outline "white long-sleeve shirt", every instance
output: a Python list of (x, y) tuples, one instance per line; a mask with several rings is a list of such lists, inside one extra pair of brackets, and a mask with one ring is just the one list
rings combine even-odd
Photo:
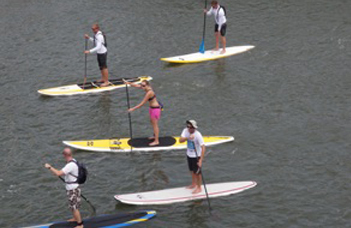
[(89, 40), (93, 42), (95, 46), (95, 47), (89, 50), (91, 54), (97, 52), (99, 54), (103, 54), (107, 52), (107, 49), (104, 44), (105, 44), (104, 36), (103, 35), (101, 31), (99, 31), (93, 36), (95, 37), (90, 37)]
[(223, 24), (227, 22), (225, 14), (223, 7), (222, 9), (220, 5), (218, 5), (217, 9), (214, 9), (212, 6), (210, 9), (207, 13), (207, 16), (214, 15), (215, 21), (217, 25), (218, 23), (218, 31), (220, 31)]

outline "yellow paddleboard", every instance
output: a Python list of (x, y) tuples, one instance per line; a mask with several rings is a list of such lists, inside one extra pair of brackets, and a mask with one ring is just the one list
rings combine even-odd
[[(38, 90), (38, 93), (42, 95), (51, 96), (65, 96), (81, 94), (96, 93), (113, 90), (116, 89), (121, 88), (125, 88), (125, 84), (123, 83), (122, 78), (120, 78), (116, 79), (109, 79), (110, 85), (105, 87), (101, 87), (99, 86), (103, 83), (94, 81), (92, 82), (86, 82), (84, 85), (83, 83), (79, 84), (75, 84), (58, 87), (51, 88), (47, 89)], [(140, 83), (144, 80), (150, 81), (153, 78), (150, 76), (139, 76), (141, 77), (129, 78), (123, 78), (127, 81), (133, 82), (136, 83)]]
[(254, 48), (255, 46), (248, 45), (246, 46), (238, 46), (228, 47), (226, 48), (226, 52), (223, 54), (219, 53), (223, 50), (222, 49), (217, 50), (219, 51), (208, 50), (210, 51), (205, 51), (205, 53), (200, 53), (200, 52), (184, 55), (175, 56), (175, 57), (162, 58), (159, 60), (171, 63), (179, 63), (183, 64), (188, 63), (195, 63), (218, 59), (227, 57), (241, 53), (248, 51)]
[[(89, 151), (100, 152), (120, 152), (143, 151), (143, 152), (152, 151), (178, 150), (187, 148), (186, 142), (182, 143), (179, 142), (179, 137), (166, 136), (168, 137), (159, 137), (160, 145), (156, 146), (149, 146), (149, 143), (153, 141), (146, 138), (133, 138), (131, 141), (130, 138), (118, 138), (95, 140), (73, 141), (63, 141), (64, 144), (73, 148)], [(204, 141), (206, 146), (211, 146), (227, 142), (234, 141), (234, 137), (230, 136), (204, 136)]]

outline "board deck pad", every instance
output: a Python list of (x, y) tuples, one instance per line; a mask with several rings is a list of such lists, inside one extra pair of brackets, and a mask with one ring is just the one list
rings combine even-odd
[[(156, 216), (156, 211), (148, 210), (150, 211), (144, 211), (133, 213), (122, 213), (110, 215), (101, 215), (94, 217), (83, 219), (84, 227), (85, 228), (108, 227), (123, 227), (132, 225), (138, 223), (147, 221)], [(69, 222), (65, 221), (63, 222), (57, 222), (43, 225), (33, 226), (31, 227), (36, 228), (40, 228), (38, 227), (47, 228), (45, 227), (52, 228), (72, 228), (77, 226), (77, 222)]]
[[(119, 195), (115, 195), (114, 198), (119, 201), (126, 204), (137, 205), (156, 205), (177, 203), (182, 202), (195, 200), (206, 199), (206, 195), (203, 185), (201, 193), (194, 194), (191, 192), (195, 189), (188, 189), (185, 187), (175, 188), (160, 190), (143, 192), (126, 194)], [(241, 181), (239, 182), (230, 182), (210, 184), (206, 184), (209, 199), (210, 198), (220, 197), (238, 193), (254, 187), (258, 184), (253, 181)]]
[(56, 87), (45, 89), (38, 90), (38, 93), (42, 95), (49, 96), (67, 96), (80, 94), (97, 93), (101, 92), (114, 90), (120, 88), (125, 88), (125, 84), (123, 83), (123, 79), (134, 83), (139, 84), (144, 80), (148, 81), (152, 80), (152, 77), (148, 76), (139, 76), (141, 77), (127, 78), (123, 78), (109, 79), (110, 84), (105, 87), (101, 87), (99, 86), (103, 83), (96, 81), (92, 81), (84, 83), (75, 84)]
[(227, 57), (245, 52), (250, 50), (254, 48), (256, 46), (249, 45), (245, 45), (247, 46), (238, 46), (226, 47), (226, 52), (223, 54), (221, 54), (222, 49), (220, 49), (216, 51), (212, 50), (208, 50), (203, 53), (198, 52), (184, 55), (174, 56), (175, 57), (162, 58), (159, 60), (171, 63), (178, 63), (182, 64), (189, 63), (195, 63), (207, 61), (214, 60)]
[[(81, 150), (97, 152), (112, 152), (116, 153), (123, 152), (129, 152), (138, 151), (143, 152), (160, 151), (179, 150), (187, 148), (187, 142), (180, 143), (179, 140), (180, 137), (176, 136), (168, 136), (164, 137), (160, 137), (160, 145), (156, 146), (149, 146), (149, 143), (153, 141), (146, 138), (133, 138), (132, 143), (129, 138), (121, 138), (99, 139), (88, 140), (74, 141), (63, 141), (64, 144), (73, 148)], [(205, 144), (205, 146), (212, 146), (228, 142), (234, 141), (234, 137), (230, 136), (203, 136)]]
[(175, 144), (176, 143), (176, 139), (173, 137), (170, 136), (166, 137), (159, 137), (159, 140), (160, 144), (156, 146), (151, 146), (148, 144), (154, 141), (152, 139), (144, 138), (133, 138), (133, 139), (128, 141), (128, 143), (129, 145), (135, 147), (133, 148), (151, 147), (156, 147), (171, 146)]

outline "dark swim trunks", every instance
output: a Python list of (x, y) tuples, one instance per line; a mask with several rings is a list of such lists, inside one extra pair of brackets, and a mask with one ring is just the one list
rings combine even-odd
[[(223, 23), (220, 31), (221, 36), (223, 36), (224, 37), (226, 33), (226, 29), (227, 25), (225, 22), (224, 25)], [(218, 29), (219, 25), (217, 24), (215, 24), (215, 32), (218, 32)]]
[(107, 52), (103, 54), (97, 54), (97, 59), (99, 66), (100, 70), (106, 69), (107, 67)]
[(198, 159), (196, 158), (191, 158), (187, 156), (187, 158), (189, 170), (195, 174), (199, 174), (201, 173), (200, 171), (202, 170), (199, 170), (198, 163), (197, 165)]

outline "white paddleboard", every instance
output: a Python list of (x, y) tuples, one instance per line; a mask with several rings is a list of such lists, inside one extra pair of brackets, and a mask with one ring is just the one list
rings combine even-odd
[(248, 51), (254, 48), (255, 46), (248, 45), (246, 46), (238, 46), (228, 47), (227, 46), (226, 51), (223, 55), (219, 53), (223, 50), (221, 48), (217, 51), (209, 50), (204, 53), (200, 53), (200, 52), (184, 55), (174, 56), (175, 57), (161, 58), (162, 62), (163, 61), (171, 63), (196, 63), (201, 62), (218, 59), (227, 57), (241, 53)]
[[(193, 189), (188, 189), (185, 187), (176, 188), (154, 191), (143, 192), (128, 194), (119, 195), (115, 195), (114, 198), (119, 201), (126, 204), (137, 205), (154, 205), (169, 204), (181, 202), (189, 201), (193, 200), (206, 199), (205, 189), (202, 185), (202, 192), (196, 194), (192, 194)], [(213, 198), (217, 197), (226, 196), (238, 193), (251, 188), (256, 187), (257, 183), (253, 181), (244, 181), (240, 182), (231, 182), (210, 184), (206, 184), (207, 189), (209, 198)]]
[(109, 79), (110, 84), (105, 87), (101, 87), (99, 86), (103, 83), (95, 81), (77, 84), (68, 85), (38, 90), (38, 93), (42, 95), (49, 96), (68, 96), (82, 94), (94, 93), (98, 93), (102, 92), (109, 91), (121, 88), (125, 88), (125, 85), (122, 79), (138, 84), (139, 84), (144, 80), (150, 81), (153, 78), (150, 76), (139, 76), (141, 77), (129, 78), (125, 78)]

